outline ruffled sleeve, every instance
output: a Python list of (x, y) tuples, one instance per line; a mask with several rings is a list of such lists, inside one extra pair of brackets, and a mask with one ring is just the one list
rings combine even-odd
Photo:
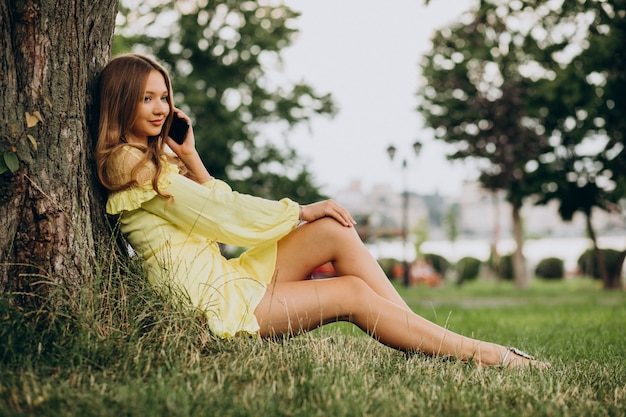
[[(158, 195), (152, 185), (151, 177), (156, 173), (156, 169), (152, 163), (147, 163), (145, 168), (139, 174), (142, 179), (142, 186), (136, 186), (111, 193), (108, 198), (105, 211), (109, 214), (119, 214), (125, 211), (131, 211), (140, 208), (142, 203), (146, 202)], [(143, 155), (141, 151), (135, 148), (128, 146), (124, 146), (119, 152), (112, 161), (111, 175), (114, 181), (118, 181), (122, 183), (128, 182), (129, 178), (129, 174), (137, 163), (143, 159)], [(178, 167), (168, 162), (166, 158), (163, 158), (163, 169), (158, 181), (159, 190), (162, 190), (170, 184), (170, 174), (179, 174)]]
[(274, 201), (234, 192), (225, 182), (215, 179), (201, 185), (181, 175), (169, 171), (164, 174), (162, 191), (173, 197), (169, 199), (157, 196), (141, 204), (141, 208), (166, 220), (191, 233), (195, 233), (209, 239), (228, 244), (247, 247), (254, 246), (279, 239), (296, 227), (299, 221), (299, 205), (289, 199)]
[[(225, 182), (215, 179), (201, 185), (179, 174), (178, 167), (170, 162), (164, 156), (162, 170), (158, 180), (159, 190), (170, 198), (165, 198), (157, 194), (150, 179), (155, 172), (154, 164), (148, 163), (138, 171), (142, 185), (111, 193), (107, 201), (106, 210), (108, 214), (120, 214), (142, 209), (165, 220), (188, 233), (198, 234), (207, 239), (237, 246), (250, 247), (279, 239), (297, 226), (299, 219), (299, 205), (289, 199), (274, 201), (234, 192)], [(131, 147), (124, 147), (112, 161), (111, 175), (122, 183), (127, 182), (130, 173), (138, 162), (144, 160), (142, 151)]]

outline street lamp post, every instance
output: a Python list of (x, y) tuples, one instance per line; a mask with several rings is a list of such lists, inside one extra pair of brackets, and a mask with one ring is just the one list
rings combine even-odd
[[(408, 219), (409, 199), (407, 179), (407, 159), (403, 158), (401, 165), (402, 173), (402, 223), (401, 227), (403, 251), (403, 285), (407, 287), (410, 285), (409, 272), (409, 264), (407, 259), (408, 229)], [(396, 149), (394, 145), (390, 145), (387, 149), (387, 152), (392, 162), (396, 153)], [(422, 145), (418, 140), (413, 145), (413, 150), (416, 157), (419, 155)]]

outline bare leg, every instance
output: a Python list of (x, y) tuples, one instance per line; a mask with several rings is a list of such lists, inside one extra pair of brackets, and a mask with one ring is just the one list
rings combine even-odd
[(403, 308), (410, 310), (406, 302), (402, 299), (380, 267), (378, 263), (371, 255), (360, 239), (354, 228), (345, 227), (329, 217), (301, 226), (285, 237), (279, 242), (276, 266), (276, 281), (285, 282), (303, 280), (315, 268), (327, 262), (332, 262), (339, 276), (350, 275), (358, 277), (367, 283), (376, 293)]
[[(377, 263), (360, 240), (354, 229), (345, 227), (331, 219), (322, 219), (296, 229), (279, 242), (276, 266), (276, 277), (255, 312), (260, 328), (260, 336), (265, 337), (300, 333), (334, 321), (350, 321), (381, 342), (391, 347), (406, 351), (418, 351), (433, 355), (452, 356), (464, 360), (472, 359), (480, 364), (496, 365), (501, 363), (507, 351), (503, 346), (468, 338), (447, 330), (413, 313), (391, 284)], [(331, 260), (341, 277), (324, 280), (302, 281), (312, 269)], [(515, 354), (508, 353), (506, 366), (527, 365), (530, 361)]]
[[(507, 348), (491, 343), (462, 336), (439, 326), (378, 295), (362, 279), (352, 276), (344, 276), (331, 279), (294, 282), (276, 282), (270, 285), (265, 296), (255, 311), (262, 337), (274, 337), (280, 335), (292, 335), (307, 331), (329, 322), (340, 321), (350, 321), (385, 345), (404, 351), (418, 351), (429, 355), (454, 357), (465, 361), (472, 360), (481, 365), (500, 365)], [(506, 366), (516, 366), (527, 365), (529, 361), (511, 353), (507, 358)]]

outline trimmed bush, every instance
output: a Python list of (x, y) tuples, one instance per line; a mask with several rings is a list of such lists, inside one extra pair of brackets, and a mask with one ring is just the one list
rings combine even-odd
[[(579, 258), (577, 262), (580, 272), (584, 275), (593, 277), (595, 279), (601, 279), (600, 273), (593, 249), (587, 249)], [(620, 268), (621, 266), (620, 260), (622, 255), (620, 251), (612, 249), (599, 249), (602, 253), (604, 261), (609, 277), (612, 277), (621, 274)]]
[(424, 254), (423, 257), (426, 261), (430, 263), (435, 270), (437, 272), (443, 277), (446, 273), (450, 265), (449, 261), (441, 255), (435, 254)]
[(499, 263), (497, 271), (499, 277), (505, 280), (514, 280), (513, 263), (513, 254), (508, 254), (500, 257)]
[(470, 281), (476, 279), (478, 276), (481, 264), (481, 262), (479, 259), (472, 257), (463, 257), (458, 261), (456, 265), (457, 281), (459, 285), (466, 281)]
[(540, 278), (547, 279), (551, 279), (555, 280), (564, 278), (565, 275), (564, 270), (564, 260), (554, 257), (549, 257), (540, 261), (537, 265), (535, 269), (535, 275)]

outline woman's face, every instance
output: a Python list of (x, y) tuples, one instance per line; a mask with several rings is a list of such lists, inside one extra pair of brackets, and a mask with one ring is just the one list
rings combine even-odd
[(170, 111), (168, 100), (169, 93), (163, 75), (157, 71), (152, 71), (148, 77), (145, 90), (142, 99), (137, 108), (137, 112), (134, 123), (129, 132), (132, 140), (147, 144), (148, 136), (160, 136), (166, 118)]

